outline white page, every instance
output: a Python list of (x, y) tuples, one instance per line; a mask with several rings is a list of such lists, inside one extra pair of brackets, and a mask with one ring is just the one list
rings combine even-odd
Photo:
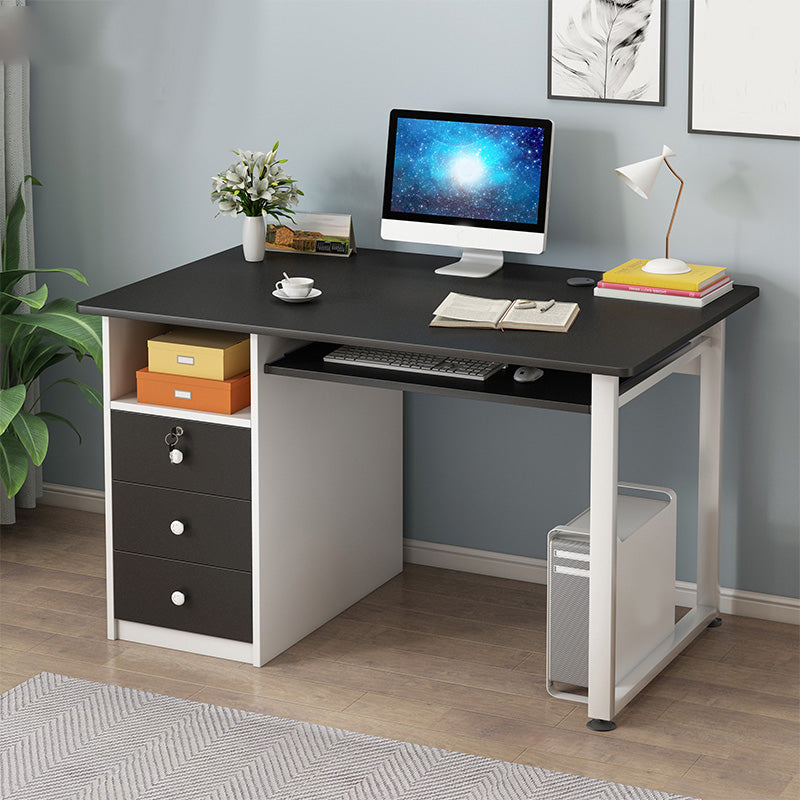
[[(544, 325), (561, 326), (565, 325), (575, 304), (567, 302), (556, 302), (551, 308), (543, 313), (536, 308), (528, 308), (520, 309), (515, 305), (504, 318), (503, 324), (512, 323), (523, 323)], [(537, 301), (537, 304), (542, 304), (547, 301)]]
[(433, 311), (435, 315), (457, 320), (480, 322), (496, 325), (509, 306), (510, 300), (496, 300), (465, 295), (451, 292), (439, 306)]

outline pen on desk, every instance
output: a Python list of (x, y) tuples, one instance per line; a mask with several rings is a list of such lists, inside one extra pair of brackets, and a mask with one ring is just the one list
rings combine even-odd
[(545, 312), (554, 306), (555, 300), (552, 299), (542, 304), (537, 304), (536, 307), (539, 312)]

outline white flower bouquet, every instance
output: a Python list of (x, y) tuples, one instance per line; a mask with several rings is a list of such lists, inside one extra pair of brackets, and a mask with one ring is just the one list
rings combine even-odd
[(269, 153), (234, 150), (240, 160), (212, 178), (211, 200), (219, 205), (219, 214), (235, 216), (243, 212), (247, 217), (271, 216), (280, 222), (281, 216), (293, 220), (290, 206), (297, 205), (299, 196), (304, 194), (296, 186), (296, 181), (280, 167), (287, 159), (275, 159), (279, 143), (277, 140)]

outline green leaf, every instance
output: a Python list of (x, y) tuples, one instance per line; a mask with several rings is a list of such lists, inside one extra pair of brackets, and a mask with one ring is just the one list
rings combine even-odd
[(73, 384), (78, 387), (88, 402), (101, 410), (103, 409), (102, 395), (93, 388), (78, 379), (68, 378), (62, 378), (55, 381), (42, 391), (31, 406), (35, 406), (41, 399), (44, 395), (57, 385), (63, 383)]
[(16, 370), (19, 381), (26, 384), (40, 376), (45, 369), (73, 355), (75, 351), (66, 348), (64, 344), (48, 331), (43, 331), (18, 325), (16, 329), (20, 334), (12, 342), (10, 348), (12, 362)]
[(16, 270), (19, 264), (20, 252), (20, 246), (19, 242), (21, 222), (25, 212), (25, 207), (23, 197), (23, 187), (26, 180), (30, 179), (33, 185), (41, 185), (39, 181), (31, 175), (26, 175), (20, 185), (16, 199), (6, 219), (6, 231), (2, 246), (2, 270)]
[(70, 357), (73, 353), (70, 351), (65, 351), (61, 349), (61, 345), (54, 345), (40, 350), (28, 358), (17, 361), (19, 376), (22, 381), (26, 384), (38, 377), (48, 368)]
[(24, 303), (30, 307), (36, 309), (41, 309), (47, 300), (48, 292), (47, 285), (43, 285), (34, 291), (23, 295), (16, 295), (10, 294), (4, 291), (0, 291), (0, 295), (6, 298), (2, 303), (2, 310), (6, 313), (17, 306), (20, 302)]
[(89, 354), (98, 366), (102, 365), (102, 342), (101, 333), (102, 323), (100, 317), (80, 314), (75, 310), (76, 302), (65, 298), (60, 298), (46, 305), (42, 310), (24, 314), (9, 315), (6, 319), (13, 320), (14, 324), (46, 329), (63, 338), (72, 347)]
[(53, 273), (61, 273), (69, 275), (84, 285), (88, 285), (87, 280), (79, 270), (70, 268), (29, 269), (19, 269), (15, 267), (0, 273), (0, 291), (7, 291), (23, 277), (28, 274)]
[(49, 412), (42, 411), (37, 415), (41, 418), (55, 422), (60, 422), (67, 425), (69, 427), (74, 431), (78, 439), (79, 444), (82, 444), (82, 439), (80, 433), (73, 423), (62, 416)]
[(46, 424), (34, 414), (21, 410), (14, 418), (11, 424), (14, 432), (36, 466), (40, 466), (46, 455), (49, 442), (49, 434)]
[(26, 388), (23, 384), (19, 384), (7, 389), (0, 389), (0, 434), (4, 434), (9, 425), (22, 408), (24, 404), (26, 396)]
[(28, 472), (29, 464), (28, 456), (23, 446), (11, 431), (7, 430), (0, 437), (0, 478), (6, 490), (7, 495), (10, 499), (15, 496), (23, 485)]
[(77, 386), (87, 401), (98, 409), (103, 410), (103, 401), (102, 394), (92, 387), (77, 379), (69, 378), (62, 378), (56, 383), (68, 383)]

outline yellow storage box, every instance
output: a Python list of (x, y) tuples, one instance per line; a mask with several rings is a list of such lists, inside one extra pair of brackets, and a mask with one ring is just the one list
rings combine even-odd
[(179, 375), (216, 380), (226, 380), (250, 369), (249, 336), (241, 333), (191, 328), (177, 328), (148, 340), (148, 367), (151, 372)]

